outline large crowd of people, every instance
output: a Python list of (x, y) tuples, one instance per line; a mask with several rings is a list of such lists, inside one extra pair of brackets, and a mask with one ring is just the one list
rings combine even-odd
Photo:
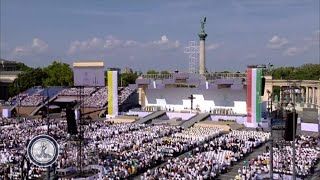
[[(100, 121), (95, 121), (83, 127), (84, 133), (84, 145), (81, 157), (83, 157), (82, 166), (87, 167), (91, 165), (100, 165), (103, 169), (104, 179), (127, 179), (137, 176), (142, 180), (157, 179), (214, 179), (221, 174), (225, 173), (236, 162), (240, 161), (270, 138), (270, 133), (259, 131), (232, 131), (226, 134), (222, 134), (222, 129), (210, 127), (192, 127), (184, 130), (178, 126), (159, 125), (130, 123), (116, 123)], [(8, 178), (20, 180), (22, 176), (35, 177), (42, 177), (46, 170), (35, 166), (26, 159), (26, 147), (31, 138), (37, 135), (47, 133), (47, 119), (28, 119), (24, 118), (19, 122), (16, 118), (8, 119), (0, 118), (0, 179)], [(77, 142), (67, 132), (67, 124), (64, 118), (50, 120), (50, 135), (56, 139), (60, 146), (60, 154), (54, 166), (56, 170), (79, 166), (77, 159), (79, 152)], [(296, 142), (297, 152), (297, 175), (302, 176), (312, 173), (315, 164), (320, 150), (317, 144), (317, 139), (306, 136), (299, 136)], [(268, 160), (269, 156), (267, 151), (249, 162), (249, 166), (239, 169), (239, 175), (234, 179), (252, 179), (269, 172)], [(293, 150), (288, 147), (281, 148), (277, 145), (274, 150), (274, 170), (279, 173), (290, 174), (291, 160), (288, 156)], [(164, 166), (158, 166), (164, 162)]]
[[(87, 107), (92, 107), (96, 108), (99, 107), (103, 107), (107, 104), (108, 100), (108, 88), (106, 87), (102, 87), (97, 91), (95, 92), (84, 101), (84, 106)], [(118, 89), (119, 93), (118, 100), (119, 105), (123, 104), (132, 94), (136, 90), (128, 87), (119, 87)]]
[[(44, 169), (33, 166), (30, 162), (26, 160), (26, 148), (28, 143), (30, 139), (37, 135), (42, 134), (46, 134), (47, 129), (43, 127), (47, 122), (42, 119), (35, 119), (29, 120), (25, 118), (22, 119), (23, 122), (20, 122), (16, 119), (6, 119), (0, 118), (0, 122), (2, 122), (3, 126), (0, 126), (0, 173), (0, 179), (15, 179), (21, 179), (23, 175), (28, 176), (31, 178), (40, 177), (45, 170)], [(51, 128), (51, 135), (60, 142), (67, 137), (65, 131), (65, 125), (59, 121), (53, 120)], [(28, 167), (23, 174), (20, 167)]]
[[(86, 107), (99, 108), (104, 107), (108, 102), (108, 88), (106, 87), (100, 87), (96, 92), (96, 89), (90, 88), (84, 88), (84, 95), (89, 96), (85, 99), (84, 103), (85, 108)], [(136, 90), (129, 87), (119, 87), (118, 89), (119, 93), (118, 100), (119, 105), (123, 104), (132, 94)], [(74, 96), (79, 95), (79, 92), (80, 90), (76, 88), (69, 88), (62, 91), (61, 91), (59, 95), (68, 96)]]
[[(270, 135), (269, 133), (252, 131), (233, 131), (229, 133), (213, 139), (199, 134), (203, 133), (194, 133), (201, 136), (190, 136), (193, 140), (201, 140), (204, 142), (197, 145), (190, 156), (184, 157), (182, 158), (178, 157), (171, 160), (165, 165), (162, 167), (158, 167), (152, 172), (148, 171), (141, 176), (141, 180), (152, 179), (186, 179), (190, 180), (195, 179), (215, 179), (219, 174), (227, 172), (228, 167), (232, 166), (234, 162), (238, 161), (248, 154), (252, 152), (254, 148), (258, 147), (268, 140)], [(204, 132), (208, 132), (208, 128), (200, 131)]]
[(96, 108), (103, 107), (107, 104), (108, 100), (108, 91), (106, 87), (103, 87), (101, 88), (90, 96), (84, 101), (84, 106), (87, 107), (92, 107)]
[[(108, 100), (108, 91), (107, 87), (98, 87), (100, 88), (92, 87), (84, 87), (83, 90), (82, 95), (87, 96), (85, 99), (84, 104), (85, 107), (99, 108), (103, 107), (107, 104)], [(5, 105), (11, 105), (18, 104), (22, 106), (30, 106), (34, 107), (38, 106), (49, 97), (38, 94), (40, 93), (35, 93), (33, 91), (41, 91), (41, 88), (33, 89), (32, 89), (29, 91), (33, 90), (30, 94), (26, 93), (21, 93), (5, 102)], [(119, 92), (118, 101), (119, 105), (123, 104), (132, 94), (137, 89), (135, 89), (128, 87), (119, 87)], [(79, 96), (81, 90), (78, 88), (73, 87), (75, 88), (68, 88), (64, 89), (57, 94), (60, 96)]]
[[(183, 130), (179, 127), (175, 126), (160, 125), (130, 124), (111, 124), (100, 121), (84, 127), (84, 131), (86, 143), (83, 152), (83, 165), (87, 166), (93, 163), (97, 163), (106, 167), (107, 177), (112, 178), (128, 178), (159, 164), (167, 157), (185, 152), (193, 148), (201, 142), (213, 138), (219, 134), (219, 130), (215, 129), (206, 129), (192, 128), (187, 130)], [(23, 174), (20, 167), (21, 163), (25, 164), (29, 161), (23, 161), (26, 151), (25, 147), (31, 138), (37, 135), (47, 133), (46, 120), (38, 119), (23, 119), (21, 123), (14, 119), (10, 120), (1, 119), (2, 124), (0, 138), (0, 164), (1, 168), (0, 175), (2, 177), (6, 176), (11, 178), (15, 177), (20, 178)], [(60, 155), (56, 167), (57, 169), (78, 166), (77, 161), (78, 150), (74, 142), (69, 140), (66, 132), (67, 124), (64, 119), (56, 119), (50, 121), (50, 135), (54, 137), (60, 145)], [(24, 174), (30, 177), (36, 177), (42, 175), (45, 169), (40, 169), (28, 163), (28, 171)], [(95, 157), (96, 155), (99, 161), (92, 161), (91, 152), (95, 152)], [(11, 167), (9, 164), (17, 164)]]
[[(319, 162), (320, 152), (319, 139), (309, 136), (299, 135), (301, 136), (297, 136), (295, 143), (296, 157), (296, 163), (295, 167), (297, 176), (303, 179), (314, 172), (315, 165)], [(292, 157), (293, 151), (292, 147), (280, 141), (275, 143), (275, 147), (273, 149), (273, 167), (274, 173), (278, 176), (286, 177), (290, 178), (293, 174), (293, 170)], [(266, 151), (259, 155), (254, 159), (250, 160), (247, 167), (245, 166), (238, 170), (238, 174), (234, 179), (247, 179), (249, 178), (254, 179), (254, 177), (262, 177), (269, 176), (270, 169), (270, 165), (269, 161), (270, 157), (270, 149), (271, 148), (267, 147)]]
[(136, 89), (130, 88), (131, 87), (126, 87), (122, 89), (119, 94), (119, 99), (118, 97), (119, 101), (119, 104), (123, 104), (128, 98), (128, 97), (132, 95), (133, 91), (134, 93)]
[(49, 97), (45, 96), (40, 96), (42, 95), (35, 93), (37, 94), (32, 94), (34, 95), (24, 97), (20, 104), (18, 105), (25, 106), (30, 106), (35, 107), (39, 105), (44, 102), (45, 102), (45, 100)]
[[(87, 96), (91, 95), (95, 90), (96, 92), (96, 88), (94, 87), (84, 87), (82, 91), (80, 88), (72, 87), (74, 88), (67, 88), (63, 90), (58, 94), (61, 96), (79, 96), (80, 94), (81, 93), (81, 95)], [(80, 92), (81, 90), (82, 92)]]

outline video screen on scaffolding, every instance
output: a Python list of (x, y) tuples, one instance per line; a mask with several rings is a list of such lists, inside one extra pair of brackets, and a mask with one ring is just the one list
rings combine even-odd
[(105, 86), (105, 82), (104, 67), (97, 66), (95, 67), (89, 66), (91, 67), (80, 67), (74, 66), (73, 70), (74, 74), (74, 86), (87, 86), (91, 87), (98, 86)]

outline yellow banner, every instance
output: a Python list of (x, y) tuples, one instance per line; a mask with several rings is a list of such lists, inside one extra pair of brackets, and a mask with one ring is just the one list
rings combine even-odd
[(108, 71), (107, 73), (108, 87), (108, 113), (109, 115), (113, 115), (113, 92), (112, 94), (113, 90), (113, 73), (112, 71)]

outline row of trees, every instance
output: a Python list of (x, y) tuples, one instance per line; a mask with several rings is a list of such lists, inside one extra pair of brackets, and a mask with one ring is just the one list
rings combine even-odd
[(320, 64), (306, 64), (299, 67), (283, 67), (277, 68), (272, 70), (272, 74), (274, 79), (285, 79), (304, 80), (319, 80), (320, 78)]
[(150, 70), (146, 72), (148, 73), (146, 74), (170, 74), (170, 72), (168, 71), (161, 71), (159, 72), (155, 70)]
[[(307, 64), (297, 67), (281, 67), (272, 69), (272, 72), (271, 70), (274, 79), (285, 79), (304, 80), (319, 80), (320, 78), (320, 64)], [(150, 70), (146, 72), (148, 73), (146, 74), (169, 74), (169, 72), (167, 71), (161, 71), (159, 72), (155, 70)], [(224, 71), (221, 73), (229, 73), (229, 71)]]

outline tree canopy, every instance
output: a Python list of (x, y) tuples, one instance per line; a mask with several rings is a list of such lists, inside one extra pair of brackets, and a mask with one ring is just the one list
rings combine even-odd
[(157, 74), (160, 73), (154, 70), (150, 70), (146, 72), (148, 73), (146, 74)]
[(25, 71), (33, 69), (34, 68), (29, 67), (23, 63), (22, 62), (18, 62), (16, 68), (17, 71)]
[(68, 64), (54, 61), (52, 64), (46, 67), (42, 68), (33, 68), (29, 67), (22, 63), (18, 63), (17, 66), (17, 70), (22, 71), (24, 72), (20, 74), (19, 74), (17, 78), (14, 81), (9, 87), (9, 96), (13, 96), (32, 87), (37, 86), (68, 86), (73, 85), (73, 74), (72, 70), (69, 66)]
[(122, 86), (128, 86), (130, 84), (135, 84), (135, 81), (138, 77), (138, 72), (133, 72), (135, 73), (124, 73), (120, 74), (120, 77)]
[(284, 67), (276, 68), (272, 70), (272, 74), (274, 79), (285, 79), (304, 80), (319, 80), (320, 78), (320, 64), (306, 64), (299, 67)]
[(73, 85), (73, 74), (72, 70), (68, 64), (55, 61), (52, 64), (47, 67), (44, 68), (44, 71), (47, 72), (48, 76), (44, 81), (45, 86), (69, 86)]
[(160, 74), (170, 74), (170, 72), (168, 71), (161, 71)]
[(14, 80), (14, 81), (9, 87), (9, 95), (12, 96), (28, 89), (29, 88), (36, 86), (42, 86), (44, 85), (43, 82), (48, 76), (48, 74), (40, 68), (34, 68), (36, 69), (31, 68), (26, 71), (18, 75), (18, 78)]

